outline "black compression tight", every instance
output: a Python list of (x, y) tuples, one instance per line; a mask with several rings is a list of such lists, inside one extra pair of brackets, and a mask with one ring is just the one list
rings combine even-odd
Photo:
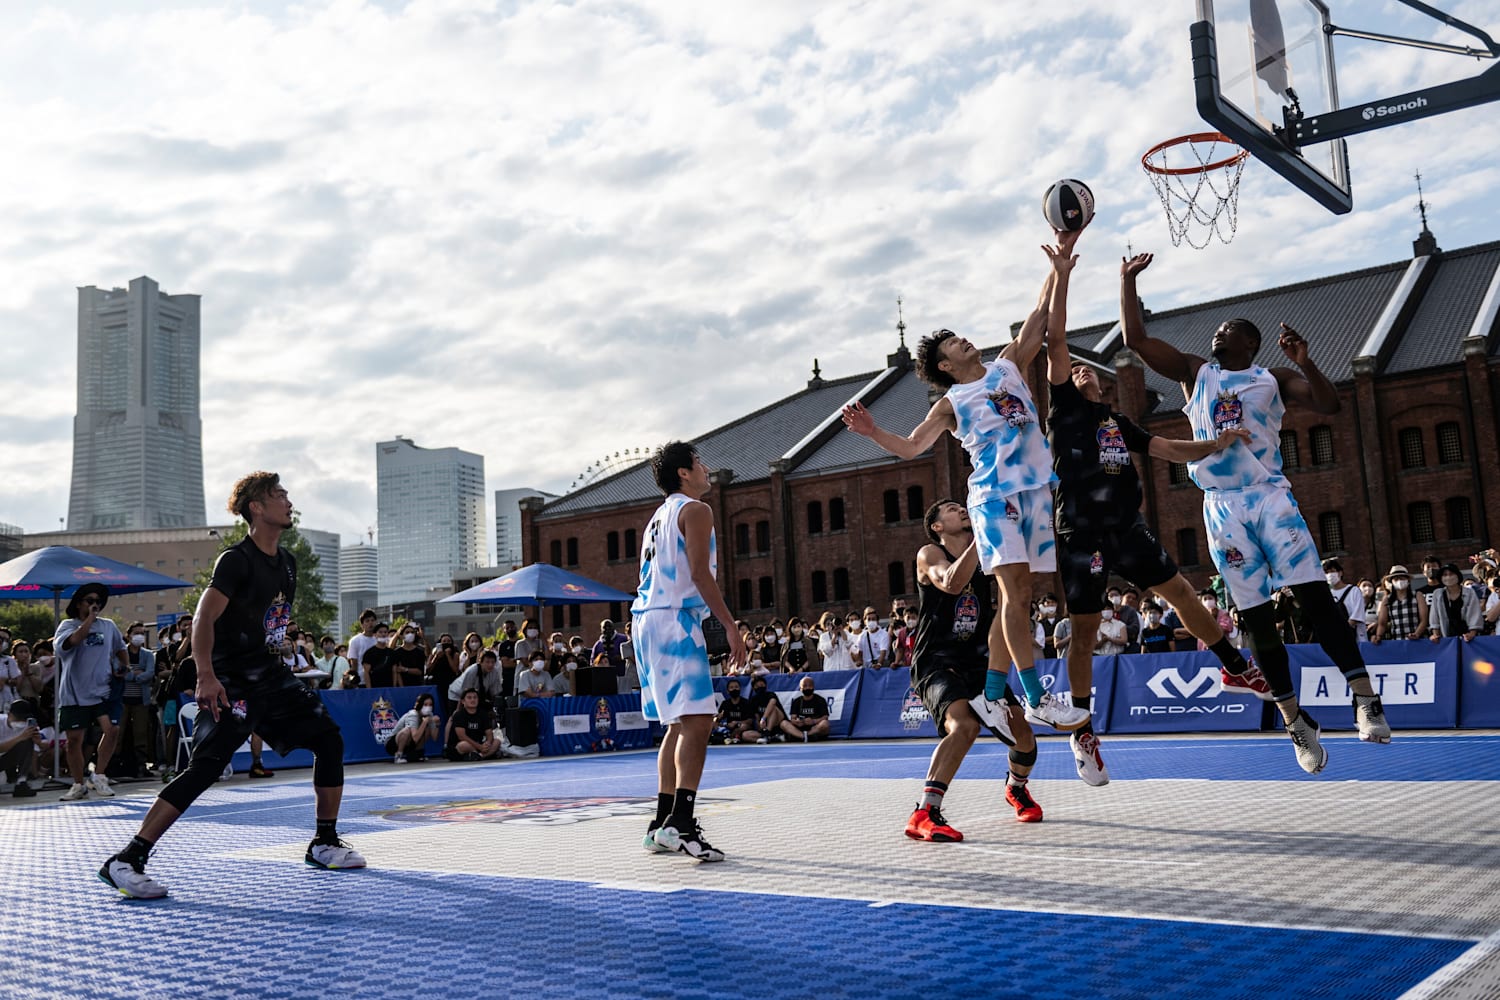
[[(199, 796), (216, 782), (230, 762), (230, 757), (210, 752), (205, 748), (194, 755), (189, 766), (161, 790), (158, 796), (181, 812), (185, 811)], [(313, 770), (313, 786), (318, 787), (340, 787), (344, 784), (343, 741), (338, 731), (332, 730), (321, 735), (307, 747), (316, 755)]]
[(1290, 671), (1289, 656), (1276, 624), (1274, 604), (1267, 602), (1251, 608), (1240, 608), (1239, 613), (1240, 623), (1257, 664), (1271, 690), (1273, 699), (1279, 702), (1293, 697), (1295, 693)]
[(1329, 587), (1321, 582), (1293, 585), (1292, 592), (1312, 627), (1315, 640), (1325, 651), (1347, 681), (1352, 682), (1369, 676), (1347, 615), (1333, 597)]

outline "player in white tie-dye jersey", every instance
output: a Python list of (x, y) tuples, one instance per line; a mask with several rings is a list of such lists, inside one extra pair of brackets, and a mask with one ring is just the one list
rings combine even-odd
[[(1001, 608), (990, 630), (986, 697), (995, 702), (1003, 696), (1009, 664), (1015, 662), (1026, 697), (1026, 718), (1062, 730), (1077, 729), (1089, 720), (1088, 712), (1050, 694), (1042, 686), (1034, 668), (1030, 615), (1031, 573), (1056, 570), (1051, 484), (1055, 481), (1051, 456), (1030, 389), (1022, 374), (1042, 348), (1056, 275), (1050, 265), (1037, 306), (1023, 323), (1018, 336), (987, 364), (975, 344), (943, 328), (919, 341), (916, 361), (919, 378), (947, 391), (906, 438), (880, 428), (858, 400), (843, 408), (843, 421), (850, 430), (870, 438), (883, 449), (906, 460), (922, 455), (947, 431), (963, 444), (974, 470), (968, 481), (967, 502), (980, 570), (995, 575), (1001, 594)], [(1057, 253), (1069, 259), (1079, 233), (1057, 233)]]
[[(663, 723), (667, 729), (658, 757), (658, 810), (642, 842), (646, 850), (659, 853), (679, 851), (699, 861), (721, 861), (725, 855), (708, 844), (694, 816), (694, 804), (717, 705), (701, 623), (708, 613), (730, 626), (734, 620), (717, 585), (716, 543), (711, 509), (700, 500), (710, 489), (710, 471), (692, 445), (678, 441), (659, 448), (651, 460), (656, 482), (666, 497), (646, 528), (640, 555), (640, 576), (636, 600), (632, 603), (632, 639), (641, 687), (642, 709), (647, 719)], [(749, 655), (737, 628), (726, 628), (732, 666), (743, 666)]]
[(1123, 263), (1121, 297), (1125, 345), (1158, 373), (1181, 383), (1195, 439), (1207, 440), (1232, 427), (1249, 431), (1251, 438), (1188, 465), (1191, 477), (1204, 492), (1204, 519), (1212, 558), (1237, 608), (1243, 631), (1286, 723), (1301, 766), (1310, 773), (1322, 771), (1327, 759), (1316, 722), (1298, 705), (1287, 653), (1278, 631), (1272, 599), (1281, 587), (1290, 587), (1321, 646), (1347, 679), (1361, 740), (1389, 743), (1391, 733), (1353, 634), (1325, 582), (1315, 544), (1282, 472), (1280, 430), (1287, 403), (1329, 415), (1341, 408), (1336, 388), (1311, 360), (1306, 339), (1285, 323), (1280, 323), (1279, 349), (1298, 368), (1264, 368), (1254, 363), (1263, 338), (1249, 319), (1229, 319), (1213, 333), (1210, 361), (1147, 335), (1138, 304), (1136, 277), (1153, 259), (1145, 253)]

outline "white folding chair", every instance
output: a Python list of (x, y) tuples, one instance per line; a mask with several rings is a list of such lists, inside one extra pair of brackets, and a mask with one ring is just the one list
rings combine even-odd
[(182, 759), (185, 753), (189, 765), (191, 764), (196, 727), (196, 717), (200, 707), (195, 703), (189, 703), (179, 707), (177, 718), (179, 737), (177, 748), (177, 755), (174, 761), (174, 770), (181, 772)]

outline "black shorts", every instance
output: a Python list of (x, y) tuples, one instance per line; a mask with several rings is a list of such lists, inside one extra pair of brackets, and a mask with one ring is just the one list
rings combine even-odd
[[(941, 735), (946, 735), (946, 717), (948, 710), (955, 701), (967, 702), (985, 691), (987, 664), (986, 659), (978, 655), (972, 659), (938, 654), (924, 657), (922, 665), (912, 667), (913, 685)], [(1007, 685), (1003, 699), (1007, 705), (1019, 705), (1018, 701)]]
[(326, 735), (339, 733), (339, 728), (328, 713), (318, 694), (286, 670), (254, 682), (234, 678), (222, 679), (230, 704), (227, 709), (221, 705), (219, 718), (216, 722), (207, 708), (201, 708), (195, 721), (193, 744), (194, 753), (229, 759), (252, 733), (258, 735), (280, 755), (285, 756), (294, 749), (313, 747)]
[(1133, 523), (1123, 528), (1097, 532), (1085, 530), (1057, 533), (1058, 569), (1063, 577), (1068, 614), (1097, 614), (1106, 606), (1105, 594), (1111, 573), (1117, 574), (1139, 588), (1153, 588), (1170, 580), (1178, 574), (1178, 567), (1146, 525), (1143, 517), (1138, 516)]

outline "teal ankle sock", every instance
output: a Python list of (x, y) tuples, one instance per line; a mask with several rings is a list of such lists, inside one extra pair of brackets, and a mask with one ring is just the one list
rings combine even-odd
[(1003, 699), (1006, 688), (1006, 673), (992, 669), (987, 671), (985, 685), (985, 696), (987, 700), (998, 701)]
[(1035, 667), (1019, 669), (1019, 676), (1028, 704), (1034, 707), (1039, 705), (1045, 693), (1045, 689), (1038, 678)]

